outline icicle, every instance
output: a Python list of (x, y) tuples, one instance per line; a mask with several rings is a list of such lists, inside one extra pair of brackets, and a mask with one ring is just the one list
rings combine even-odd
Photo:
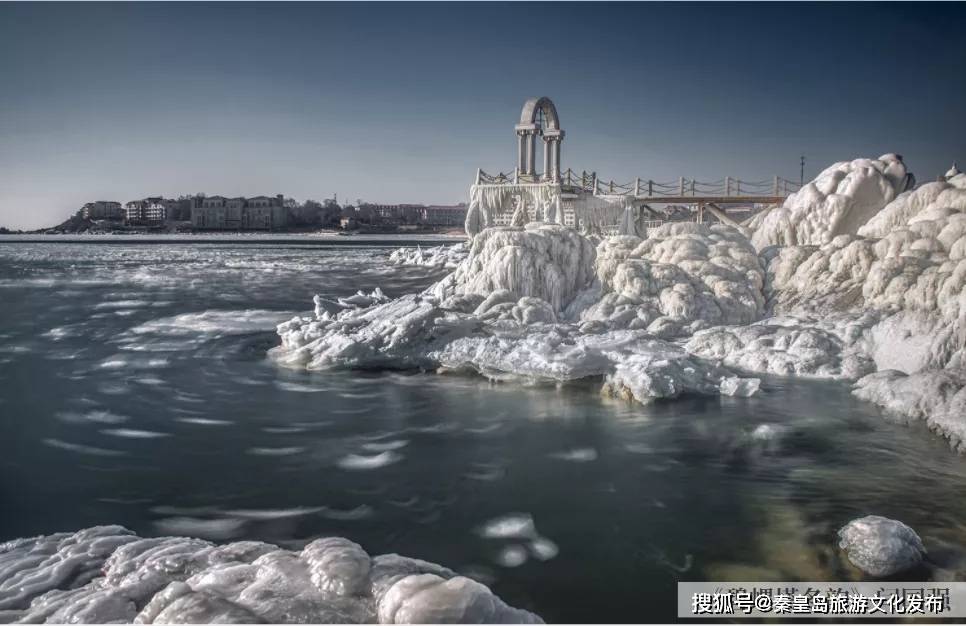
[(628, 205), (624, 210), (618, 234), (625, 235), (639, 236), (637, 225), (637, 212), (633, 205), (633, 204), (628, 203)]

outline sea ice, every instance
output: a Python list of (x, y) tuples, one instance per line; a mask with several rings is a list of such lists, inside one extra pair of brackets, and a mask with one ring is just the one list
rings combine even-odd
[(345, 470), (356, 471), (377, 469), (397, 462), (402, 460), (403, 456), (393, 450), (387, 450), (377, 454), (369, 456), (365, 455), (350, 454), (341, 459), (337, 462), (337, 466)]
[(403, 247), (391, 252), (389, 262), (394, 265), (422, 266), (454, 269), (468, 255), (468, 245), (465, 241), (449, 246), (440, 246), (424, 248), (420, 246), (414, 247)]
[(493, 539), (530, 539), (538, 536), (533, 518), (530, 514), (512, 513), (488, 521), (480, 527), (479, 532), (481, 537)]
[(485, 586), (437, 565), (396, 555), (370, 557), (360, 546), (342, 538), (317, 539), (298, 551), (285, 550), (271, 544), (249, 541), (216, 545), (203, 540), (180, 537), (142, 538), (119, 526), (102, 526), (79, 531), (11, 541), (0, 545), (0, 612), (5, 620), (22, 622), (83, 623), (137, 622), (142, 623), (447, 623), (539, 623), (537, 615), (506, 605)]
[(734, 376), (725, 378), (721, 381), (719, 386), (720, 390), (723, 395), (742, 397), (748, 397), (757, 393), (760, 387), (760, 380), (756, 378), (742, 378)]

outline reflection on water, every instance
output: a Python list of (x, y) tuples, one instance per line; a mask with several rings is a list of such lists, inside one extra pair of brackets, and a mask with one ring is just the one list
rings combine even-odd
[(346, 536), (363, 544), (370, 553), (397, 552), (445, 564), (492, 585), (507, 601), (557, 621), (639, 621), (672, 617), (668, 596), (679, 579), (810, 580), (847, 576), (834, 548), (836, 529), (855, 516), (874, 513), (901, 519), (919, 531), (928, 546), (953, 550), (966, 544), (966, 462), (923, 428), (892, 423), (850, 396), (845, 384), (768, 380), (757, 398), (690, 398), (643, 407), (600, 397), (596, 381), (569, 386), (496, 384), (474, 377), (412, 372), (298, 372), (277, 368), (264, 357), (276, 341), (273, 324), (309, 310), (316, 292), (329, 300), (379, 286), (392, 296), (419, 289), (441, 276), (427, 269), (389, 267), (384, 250), (280, 246), (0, 244), (0, 511), (0, 540), (108, 523), (121, 523), (141, 534), (188, 534), (219, 540), (256, 538), (292, 548), (326, 533)]

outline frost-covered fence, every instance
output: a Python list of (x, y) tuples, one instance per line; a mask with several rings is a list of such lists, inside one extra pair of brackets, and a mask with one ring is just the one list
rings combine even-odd
[(489, 226), (522, 226), (530, 222), (558, 223), (590, 233), (603, 234), (636, 234), (669, 221), (681, 221), (660, 214), (646, 205), (685, 204), (693, 214), (688, 220), (703, 221), (705, 206), (715, 217), (725, 213), (716, 204), (749, 204), (763, 206), (781, 204), (787, 196), (799, 190), (800, 183), (777, 176), (770, 180), (745, 180), (729, 177), (707, 182), (683, 176), (674, 182), (640, 178), (624, 183), (601, 179), (596, 172), (576, 172), (570, 168), (562, 172), (557, 180), (540, 175), (522, 174), (516, 167), (512, 172), (491, 174), (479, 169), (470, 192), (471, 199), (466, 222), (467, 233), (472, 236)]
[[(783, 198), (801, 189), (801, 183), (777, 176), (769, 180), (746, 180), (730, 177), (707, 181), (684, 177), (669, 181), (658, 181), (639, 177), (627, 182), (603, 179), (594, 172), (576, 172), (570, 168), (561, 173), (559, 184), (564, 193), (590, 192), (596, 195), (630, 195), (640, 199), (677, 197), (762, 198)], [(507, 173), (489, 174), (482, 170), (478, 170), (475, 184), (518, 184), (523, 183), (554, 184), (549, 178), (524, 175), (515, 169)]]

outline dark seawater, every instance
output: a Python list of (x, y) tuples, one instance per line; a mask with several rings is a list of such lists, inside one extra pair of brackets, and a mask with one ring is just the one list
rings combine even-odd
[[(298, 372), (278, 368), (265, 355), (277, 342), (273, 324), (310, 310), (314, 293), (330, 299), (379, 286), (391, 297), (421, 289), (441, 277), (442, 271), (390, 267), (387, 249), (246, 244), (0, 244), (0, 540), (117, 522), (143, 535), (188, 534), (217, 540), (258, 539), (293, 548), (327, 534), (350, 537), (373, 554), (393, 552), (430, 560), (483, 580), (511, 604), (536, 611), (549, 621), (652, 621), (673, 619), (677, 580), (840, 579), (845, 574), (835, 547), (835, 530), (855, 516), (874, 513), (901, 519), (920, 532), (931, 552), (966, 543), (966, 461), (921, 426), (894, 423), (852, 397), (846, 384), (768, 379), (755, 398), (688, 398), (644, 407), (601, 398), (597, 381), (562, 387), (488, 382), (478, 377), (412, 372)], [(538, 534), (553, 544), (480, 537), (480, 525), (506, 514), (532, 514)]]

